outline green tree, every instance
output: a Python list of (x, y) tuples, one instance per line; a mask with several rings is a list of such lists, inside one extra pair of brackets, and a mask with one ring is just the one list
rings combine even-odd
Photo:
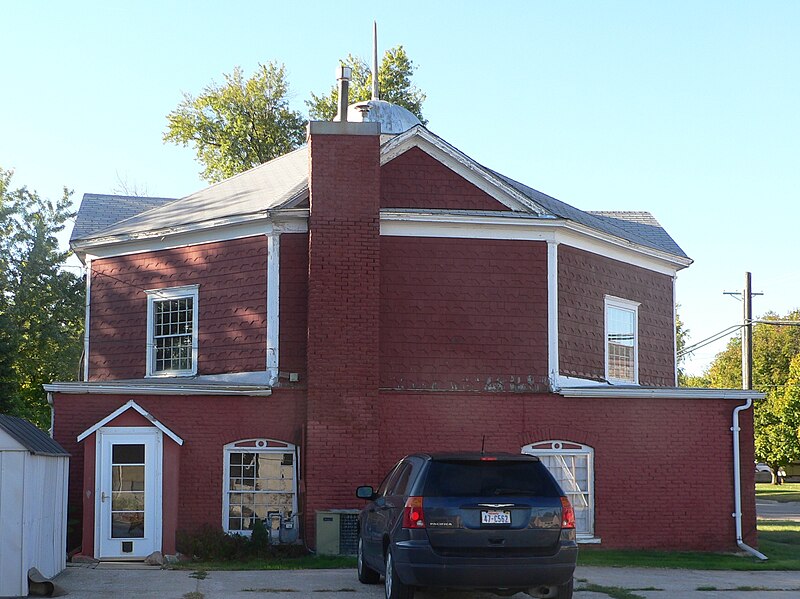
[[(753, 387), (766, 394), (765, 400), (756, 402), (754, 409), (756, 458), (776, 469), (800, 458), (800, 382), (800, 326), (786, 325), (755, 324), (753, 328)], [(737, 337), (730, 340), (725, 350), (718, 354), (706, 374), (713, 388), (741, 388), (741, 338)], [(779, 320), (800, 322), (800, 310), (795, 310), (783, 318), (771, 312), (764, 315), (760, 320)]]
[(293, 150), (305, 141), (305, 120), (300, 112), (289, 109), (288, 101), (289, 89), (284, 66), (274, 62), (260, 65), (250, 79), (246, 79), (238, 66), (230, 74), (224, 74), (224, 85), (211, 84), (196, 98), (186, 92), (178, 107), (167, 116), (168, 125), (163, 137), (164, 141), (186, 146), (193, 144), (197, 161), (204, 167), (201, 176), (209, 182), (216, 182), (263, 163)]
[[(402, 45), (386, 50), (378, 68), (378, 80), (381, 99), (406, 108), (416, 116), (423, 124), (428, 124), (422, 114), (422, 105), (426, 98), (425, 94), (410, 82), (416, 67), (409, 58)], [(351, 67), (352, 72), (348, 96), (348, 104), (369, 100), (372, 95), (372, 71), (363, 59), (349, 54), (342, 64)], [(334, 85), (328, 93), (319, 96), (313, 93), (307, 103), (311, 120), (332, 120), (337, 113), (338, 101), (338, 88)]]
[(24, 187), (12, 189), (10, 184), (12, 172), (0, 169), (0, 249), (2, 264), (0, 314), (0, 381), (4, 395), (0, 409), (27, 418), (43, 428), (49, 427), (49, 410), (42, 385), (55, 380), (75, 380), (80, 355), (83, 312), (83, 286), (80, 277), (62, 268), (69, 252), (59, 251), (56, 235), (73, 215), (69, 210), (71, 193), (65, 189), (61, 199), (53, 203)]

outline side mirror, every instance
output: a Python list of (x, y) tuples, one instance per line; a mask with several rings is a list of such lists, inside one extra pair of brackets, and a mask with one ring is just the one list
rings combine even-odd
[(359, 486), (356, 491), (356, 496), (361, 499), (367, 500), (371, 500), (375, 498), (376, 494), (371, 486)]

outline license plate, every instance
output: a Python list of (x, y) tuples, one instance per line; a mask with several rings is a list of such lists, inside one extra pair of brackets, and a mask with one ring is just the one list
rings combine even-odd
[(511, 515), (509, 511), (491, 510), (481, 510), (481, 524), (498, 525), (502, 525), (511, 524)]

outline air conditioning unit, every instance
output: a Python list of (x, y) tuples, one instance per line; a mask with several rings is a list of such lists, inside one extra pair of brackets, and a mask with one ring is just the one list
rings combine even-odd
[(318, 555), (356, 555), (358, 545), (358, 518), (359, 510), (337, 509), (339, 510), (316, 511), (316, 549)]

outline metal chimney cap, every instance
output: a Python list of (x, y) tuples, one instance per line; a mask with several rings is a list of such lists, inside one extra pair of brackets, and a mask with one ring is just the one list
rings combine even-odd
[(336, 76), (337, 80), (345, 80), (350, 81), (352, 74), (352, 68), (347, 66), (339, 65), (336, 70)]

